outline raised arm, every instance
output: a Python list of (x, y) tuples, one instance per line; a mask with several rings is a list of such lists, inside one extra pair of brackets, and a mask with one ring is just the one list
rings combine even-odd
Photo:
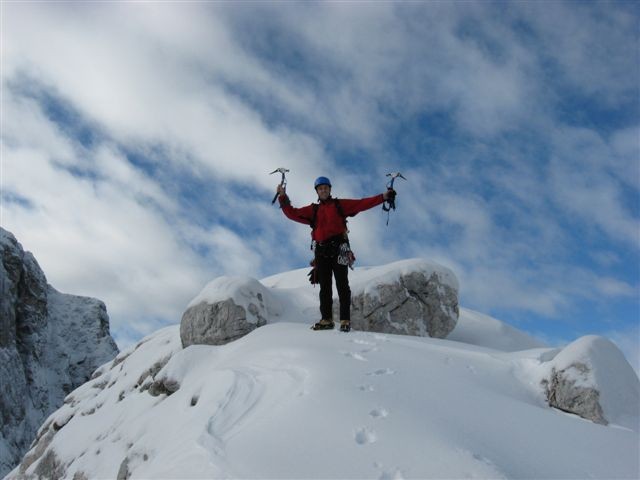
[(380, 194), (373, 196), (360, 199), (340, 199), (340, 204), (346, 216), (353, 216), (360, 212), (370, 209), (374, 207), (383, 203), (385, 199), (385, 194)]
[(300, 208), (296, 208), (292, 207), (290, 200), (288, 196), (280, 186), (278, 189), (279, 196), (278, 197), (280, 205), (285, 216), (294, 221), (308, 225), (310, 225), (313, 217), (313, 209), (312, 205)]

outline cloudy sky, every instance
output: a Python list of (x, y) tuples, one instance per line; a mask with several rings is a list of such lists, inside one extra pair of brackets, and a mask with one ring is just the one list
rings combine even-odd
[(290, 168), (288, 191), (295, 206), (314, 202), (313, 180), (321, 174), (330, 177), (337, 197), (356, 198), (382, 192), (389, 171), (401, 171), (409, 181), (397, 181), (398, 207), (388, 222), (380, 208), (359, 215), (349, 223), (359, 265), (374, 265), (412, 257), (430, 258), (453, 269), (461, 283), (461, 305), (496, 317), (555, 344), (589, 333), (606, 335), (618, 343), (637, 367), (640, 314), (640, 94), (639, 8), (637, 2), (394, 2), (352, 2), (131, 2), (2, 2), (2, 186), (1, 224), (35, 255), (53, 286), (64, 292), (98, 297), (107, 303), (114, 335), (121, 348), (166, 324), (178, 323), (186, 305), (210, 279), (223, 275), (264, 276), (305, 266), (309, 259), (309, 228), (289, 221), (270, 203), (278, 177), (268, 173), (280, 166)]

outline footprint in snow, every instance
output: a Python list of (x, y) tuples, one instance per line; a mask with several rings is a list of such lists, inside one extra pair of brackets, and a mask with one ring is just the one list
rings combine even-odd
[(396, 373), (395, 371), (389, 368), (385, 368), (383, 369), (379, 369), (369, 373), (367, 373), (367, 376), (375, 376), (388, 375), (392, 375)]
[(364, 349), (360, 351), (360, 353), (365, 354), (373, 352), (376, 352), (380, 350), (377, 347), (373, 346), (374, 347)]
[(388, 337), (384, 335), (375, 333), (371, 336), (376, 340), (381, 341), (388, 341)]
[(351, 340), (351, 342), (360, 345), (370, 346), (374, 347), (378, 345), (375, 342), (366, 340), (364, 339), (353, 339), (355, 340)]
[(375, 419), (384, 418), (388, 416), (388, 411), (384, 408), (380, 407), (372, 410), (369, 413), (370, 416)]
[(377, 436), (375, 432), (365, 427), (362, 427), (355, 432), (355, 440), (358, 445), (363, 445), (376, 442)]
[(350, 358), (361, 361), (367, 361), (367, 360), (361, 353), (355, 352), (342, 352), (344, 355)]
[(391, 472), (387, 471), (383, 471), (378, 480), (404, 480), (404, 477), (402, 471), (396, 467), (395, 471)]
[(372, 385), (369, 384), (359, 385), (358, 388), (359, 390), (365, 392), (371, 392), (375, 391), (375, 387)]

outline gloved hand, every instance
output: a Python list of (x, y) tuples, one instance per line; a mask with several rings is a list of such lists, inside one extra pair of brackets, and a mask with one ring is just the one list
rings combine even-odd
[(316, 274), (316, 268), (314, 267), (307, 275), (309, 278), (309, 282), (313, 285), (317, 284), (318, 282)]
[(396, 191), (392, 188), (388, 188), (386, 192), (385, 192), (383, 196), (385, 201), (386, 201), (392, 204), (394, 203), (396, 195)]

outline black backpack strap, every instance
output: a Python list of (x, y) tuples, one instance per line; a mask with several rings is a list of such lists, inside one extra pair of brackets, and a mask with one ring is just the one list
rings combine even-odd
[(312, 203), (313, 211), (313, 212), (310, 225), (312, 230), (315, 230), (316, 225), (317, 213), (319, 208), (319, 204), (318, 203), (314, 203), (313, 205)]

